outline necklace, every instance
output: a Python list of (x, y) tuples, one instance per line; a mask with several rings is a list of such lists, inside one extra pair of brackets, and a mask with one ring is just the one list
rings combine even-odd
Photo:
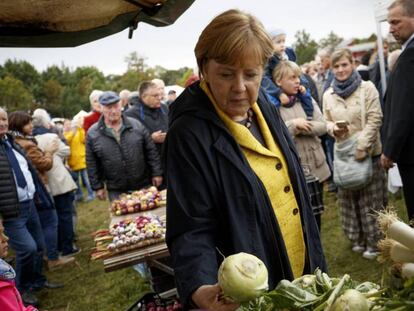
[(252, 125), (253, 119), (253, 111), (250, 107), (249, 110), (247, 112), (247, 119), (245, 125), (247, 129), (250, 129)]

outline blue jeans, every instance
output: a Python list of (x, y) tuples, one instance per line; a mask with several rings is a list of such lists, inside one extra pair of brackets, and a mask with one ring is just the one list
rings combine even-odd
[(53, 197), (55, 201), (56, 210), (58, 218), (58, 248), (62, 255), (66, 255), (71, 253), (74, 251), (73, 246), (74, 233), (73, 228), (73, 192), (67, 192), (67, 193), (59, 195)]
[(82, 199), (83, 198), (83, 194), (82, 190), (80, 186), (80, 179), (82, 179), (83, 186), (87, 188), (88, 193), (88, 197), (92, 198), (93, 196), (94, 198), (94, 192), (92, 189), (88, 178), (87, 171), (86, 169), (81, 169), (83, 170), (74, 171), (78, 176), (76, 183), (78, 187), (76, 194), (78, 200)]
[(16, 255), (16, 285), (20, 292), (24, 292), (29, 290), (34, 287), (42, 287), (46, 281), (46, 277), (42, 273), (44, 244), (45, 244), (42, 230), (38, 214), (35, 206), (33, 200), (20, 203), (20, 214), (18, 217), (4, 220), (3, 224), (5, 229), (5, 233), (10, 238), (9, 243)]
[(57, 246), (58, 248), (58, 219), (56, 209), (47, 209), (38, 211), (40, 221), (42, 228), (45, 241), (47, 257), (50, 260), (57, 260), (59, 256)]

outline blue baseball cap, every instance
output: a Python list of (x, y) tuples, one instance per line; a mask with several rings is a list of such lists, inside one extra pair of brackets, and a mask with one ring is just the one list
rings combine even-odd
[(116, 93), (112, 91), (107, 91), (103, 93), (102, 93), (99, 98), (99, 103), (104, 106), (116, 103), (120, 101), (120, 98), (117, 93)]

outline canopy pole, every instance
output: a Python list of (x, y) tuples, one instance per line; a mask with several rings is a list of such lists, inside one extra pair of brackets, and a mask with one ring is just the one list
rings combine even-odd
[(386, 90), (386, 79), (385, 64), (384, 55), (383, 42), (381, 26), (381, 22), (377, 21), (377, 43), (378, 49), (377, 47), (379, 62), (380, 66), (381, 84), (382, 88), (382, 92), (381, 96), (384, 97)]

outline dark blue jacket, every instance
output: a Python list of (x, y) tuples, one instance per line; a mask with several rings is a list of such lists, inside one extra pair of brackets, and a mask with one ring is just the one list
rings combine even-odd
[[(170, 126), (165, 143), (165, 150), (163, 158), (166, 169), (167, 189), (167, 243), (172, 258), (178, 292), (181, 298), (188, 307), (192, 292), (203, 284), (216, 284), (218, 267), (223, 259), (217, 250), (227, 256), (240, 252), (251, 253), (262, 259), (268, 268), (270, 288), (274, 288), (281, 279), (292, 279), (293, 277), (287, 254), (277, 220), (264, 185), (251, 168), (240, 147), (217, 114), (212, 104), (196, 82), (185, 90), (170, 107)], [(307, 253), (305, 273), (312, 272), (317, 266), (326, 271), (326, 265), (317, 226), (313, 215), (305, 180), (298, 155), (290, 135), (275, 106), (270, 103), (262, 90), (259, 96), (258, 103), (272, 134), (285, 156), (289, 175), (300, 210)]]
[[(265, 68), (263, 77), (261, 82), (261, 86), (265, 91), (271, 103), (273, 103), (276, 107), (280, 107), (280, 102), (279, 98), (282, 93), (280, 89), (273, 81), (273, 72), (275, 68), (280, 62), (280, 58), (275, 54), (269, 59)], [(311, 118), (313, 115), (313, 105), (312, 100), (309, 93), (301, 99), (302, 105), (307, 116)], [(292, 48), (286, 48), (286, 53), (288, 57), (289, 61), (296, 62), (296, 54)], [(303, 86), (309, 91), (310, 87), (308, 81), (304, 76), (301, 76), (300, 79)]]
[[(0, 143), (0, 212), (4, 218), (13, 218), (19, 216), (19, 203), (17, 191), (13, 173), (6, 155), (6, 152), (2, 143)], [(28, 166), (32, 176), (36, 191), (33, 199), (38, 210), (55, 208), (52, 199), (39, 177), (34, 167), (31, 162), (25, 154), (23, 150), (19, 145), (15, 143), (12, 135), (7, 135), (8, 139), (11, 143), (14, 149), (20, 153), (25, 158), (28, 163)]]
[[(150, 108), (143, 103), (138, 97), (134, 97), (131, 101), (132, 106), (125, 111), (124, 114), (125, 116), (133, 118), (141, 122), (147, 129), (150, 135), (156, 131), (167, 132), (168, 128), (168, 106), (162, 103), (160, 109), (154, 109)], [(161, 155), (162, 144), (155, 143), (156, 147)]]

